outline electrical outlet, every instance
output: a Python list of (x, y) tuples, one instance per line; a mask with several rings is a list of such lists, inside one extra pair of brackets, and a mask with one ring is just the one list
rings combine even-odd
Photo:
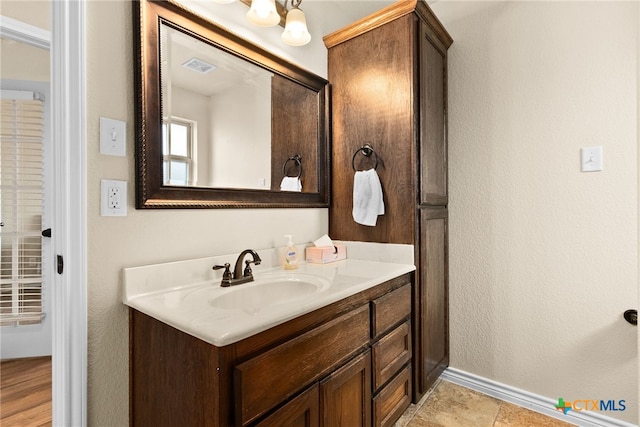
[(108, 208), (111, 209), (120, 209), (121, 202), (120, 197), (121, 196), (118, 187), (109, 187), (108, 190)]
[(101, 180), (101, 216), (127, 216), (127, 181), (105, 180)]

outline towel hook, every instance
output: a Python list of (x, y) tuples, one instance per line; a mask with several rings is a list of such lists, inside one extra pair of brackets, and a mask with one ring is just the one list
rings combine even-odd
[(298, 175), (294, 177), (299, 178), (300, 178), (302, 174), (302, 170), (301, 157), (299, 154), (295, 154), (294, 156), (290, 157), (284, 162), (283, 167), (283, 176), (287, 177), (286, 170), (287, 164), (290, 160), (291, 161), (295, 162), (296, 165), (298, 170)]
[(357, 170), (355, 166), (355, 160), (358, 153), (362, 152), (362, 154), (366, 157), (370, 157), (372, 154), (375, 155), (375, 164), (374, 169), (377, 169), (378, 163), (378, 156), (371, 144), (367, 143), (366, 143), (355, 152), (352, 158), (352, 167), (356, 172)]

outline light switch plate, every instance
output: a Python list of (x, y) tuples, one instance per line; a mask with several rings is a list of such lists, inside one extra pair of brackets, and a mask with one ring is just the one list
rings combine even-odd
[(115, 156), (126, 156), (126, 122), (102, 117), (100, 119), (100, 153)]
[(107, 180), (101, 180), (101, 216), (127, 216), (127, 181)]
[(595, 147), (583, 147), (581, 150), (581, 168), (582, 172), (603, 171), (602, 146), (597, 146)]

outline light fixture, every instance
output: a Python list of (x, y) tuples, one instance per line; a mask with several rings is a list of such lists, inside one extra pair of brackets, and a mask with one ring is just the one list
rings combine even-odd
[[(240, 1), (251, 8), (247, 13), (247, 18), (252, 24), (262, 27), (272, 27), (285, 22), (285, 29), (281, 36), (284, 43), (293, 46), (303, 46), (310, 42), (311, 36), (307, 28), (305, 15), (299, 6), (303, 0), (291, 0), (291, 9), (288, 11), (288, 6), (289, 0), (284, 0), (284, 4), (278, 2), (278, 0), (242, 0)], [(231, 3), (236, 0), (212, 0), (218, 3)]]
[(276, 9), (275, 0), (252, 0), (250, 9), (247, 13), (247, 19), (256, 26), (265, 27), (271, 27), (276, 25), (280, 22), (281, 18)]
[(306, 45), (311, 40), (311, 36), (307, 28), (305, 15), (298, 7), (302, 0), (293, 0), (292, 2), (293, 8), (287, 12), (285, 29), (281, 36), (282, 40), (287, 44), (293, 46), (299, 46)]

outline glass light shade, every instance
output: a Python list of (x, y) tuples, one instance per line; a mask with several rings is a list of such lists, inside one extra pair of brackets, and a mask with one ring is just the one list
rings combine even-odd
[(247, 17), (250, 22), (257, 26), (266, 27), (276, 26), (280, 21), (281, 18), (276, 9), (275, 0), (252, 0), (250, 9), (247, 13)]
[(311, 36), (307, 29), (305, 16), (302, 10), (294, 8), (287, 13), (285, 29), (281, 36), (282, 40), (287, 44), (293, 46), (299, 46), (306, 45), (311, 40)]

